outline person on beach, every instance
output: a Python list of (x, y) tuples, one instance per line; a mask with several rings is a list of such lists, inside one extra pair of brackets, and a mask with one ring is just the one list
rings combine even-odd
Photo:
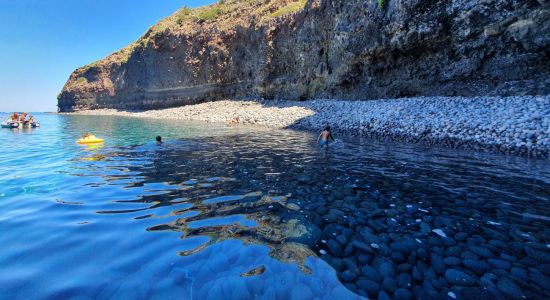
[(320, 134), (317, 140), (317, 143), (322, 147), (327, 147), (328, 149), (329, 142), (330, 140), (334, 141), (335, 140), (332, 135), (331, 132), (331, 130), (329, 126), (326, 126), (322, 132)]
[(163, 143), (162, 141), (162, 137), (160, 136), (156, 136), (156, 141), (158, 145), (159, 145)]

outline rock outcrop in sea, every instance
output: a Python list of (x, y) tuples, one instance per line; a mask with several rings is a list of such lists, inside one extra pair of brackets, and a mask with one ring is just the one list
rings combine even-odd
[(419, 96), (489, 96), (550, 95), (550, 2), (546, 0), (402, 0), (224, 0), (216, 4), (196, 9), (183, 8), (152, 27), (136, 42), (104, 59), (78, 69), (72, 74), (58, 97), (58, 109), (63, 112), (102, 108), (128, 109), (132, 110), (166, 108), (224, 98), (254, 97), (268, 99), (306, 100), (313, 99), (338, 99), (357, 100)]

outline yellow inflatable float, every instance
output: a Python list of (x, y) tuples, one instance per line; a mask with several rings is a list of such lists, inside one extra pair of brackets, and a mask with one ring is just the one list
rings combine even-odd
[(92, 144), (103, 143), (104, 141), (104, 139), (98, 138), (94, 135), (86, 134), (81, 139), (77, 140), (77, 143), (80, 144)]

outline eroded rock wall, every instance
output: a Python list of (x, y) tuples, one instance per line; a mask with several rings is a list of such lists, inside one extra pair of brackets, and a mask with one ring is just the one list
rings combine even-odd
[(270, 0), (246, 1), (232, 0), (238, 9), (229, 10), (209, 21), (192, 19), (168, 24), (165, 30), (148, 31), (136, 44), (101, 61), (74, 71), (59, 97), (59, 111), (69, 111), (98, 108), (143, 109), (164, 108), (223, 98), (256, 97), (299, 100), (322, 98), (349, 99), (364, 99), (421, 96), (537, 95), (550, 93), (550, 0), (388, 0), (385, 8), (380, 8), (375, 0), (309, 0), (301, 11), (278, 17), (269, 17), (269, 11), (288, 4), (293, 0)]

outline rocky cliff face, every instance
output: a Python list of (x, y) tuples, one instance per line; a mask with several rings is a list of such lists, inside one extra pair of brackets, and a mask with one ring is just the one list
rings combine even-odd
[(184, 8), (153, 27), (135, 43), (103, 60), (78, 69), (71, 76), (57, 99), (60, 112), (95, 108), (146, 109), (169, 107), (222, 98), (256, 97), (305, 100), (319, 98), (358, 99), (443, 95), (449, 96), (550, 94), (550, 0), (230, 0), (226, 0), (214, 5), (192, 10)]

